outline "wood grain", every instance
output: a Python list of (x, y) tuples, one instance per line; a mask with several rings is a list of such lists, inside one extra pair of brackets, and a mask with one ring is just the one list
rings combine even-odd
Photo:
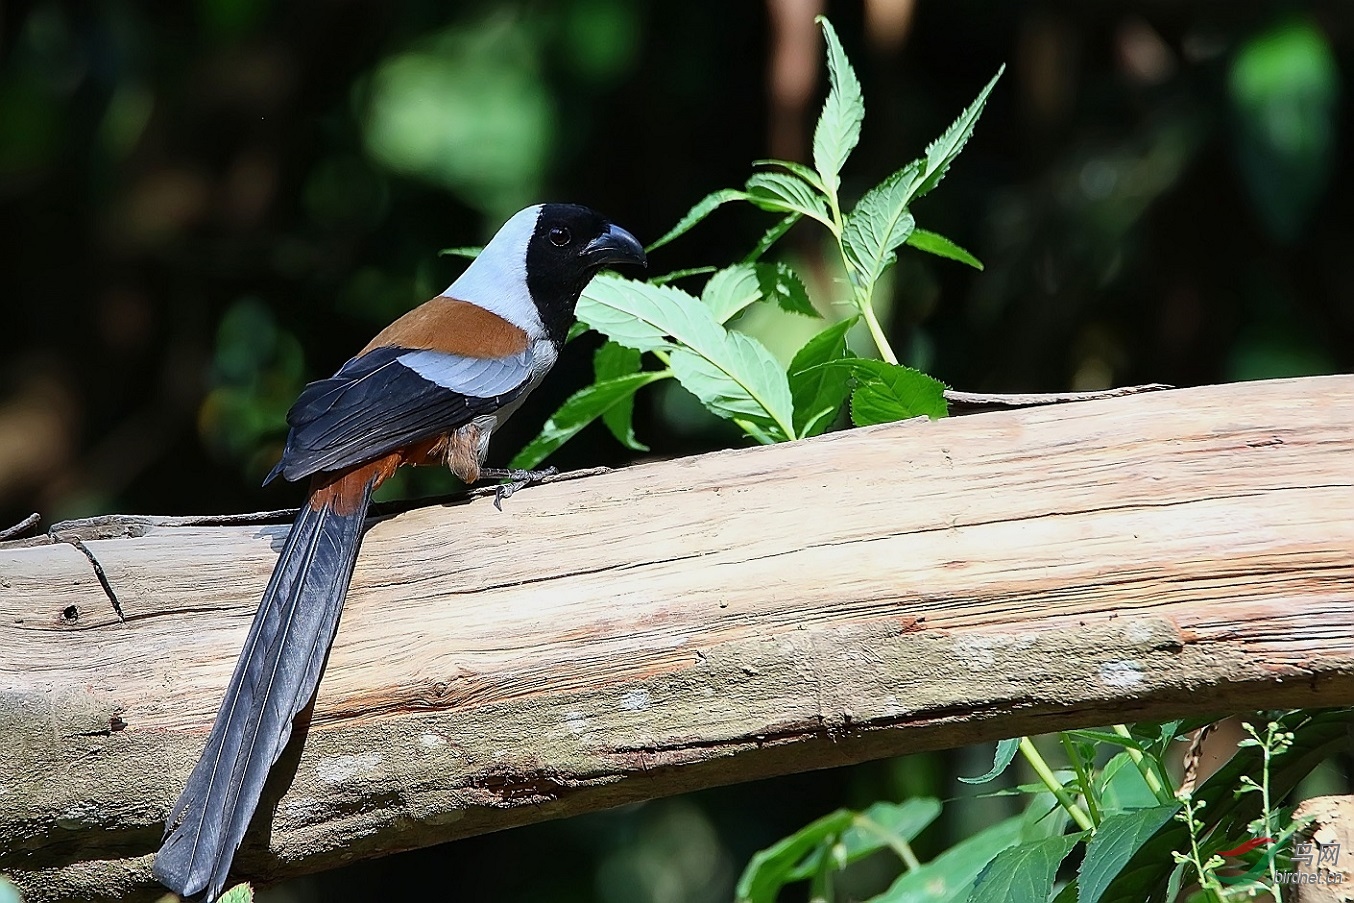
[[(661, 462), (520, 492), (497, 513), (489, 500), (422, 508), (376, 523), (369, 532), (308, 731), (291, 747), (237, 862), (238, 875), (264, 881), (495, 829), (710, 786), (1013, 735), (1126, 720), (1354, 701), (1354, 376), (1209, 387), (843, 432), (804, 442)], [(128, 618), (118, 621), (83, 555), (69, 544), (31, 541), (0, 544), (0, 727), (10, 752), (0, 764), (0, 863), (34, 900), (152, 895), (148, 868), (167, 811), (200, 750), (286, 525), (192, 526), (168, 518), (110, 519), (73, 528), (102, 564)]]

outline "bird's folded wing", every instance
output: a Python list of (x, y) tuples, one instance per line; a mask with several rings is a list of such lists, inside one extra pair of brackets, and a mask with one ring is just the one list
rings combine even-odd
[(267, 479), (280, 475), (294, 481), (316, 472), (344, 469), (454, 429), (481, 415), (492, 413), (515, 399), (531, 384), (537, 369), (530, 349), (505, 357), (484, 358), (458, 355), (440, 351), (387, 346), (375, 348), (348, 361), (333, 377), (308, 384), (287, 416), (291, 429), (281, 461)]

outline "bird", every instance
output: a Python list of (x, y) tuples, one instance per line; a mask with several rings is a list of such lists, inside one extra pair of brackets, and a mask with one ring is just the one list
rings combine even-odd
[(553, 368), (573, 321), (576, 303), (590, 279), (604, 267), (647, 264), (644, 249), (633, 235), (586, 206), (549, 203), (527, 207), (509, 218), (465, 270), (444, 292), (395, 320), (329, 378), (307, 384), (287, 415), (289, 430), (280, 460), (265, 480), (309, 481), (308, 494), (290, 529), (247, 636), (203, 752), (166, 821), (166, 831), (152, 867), (154, 878), (181, 895), (214, 900), (221, 892), (272, 767), (287, 744), (294, 719), (315, 694), (353, 572), (372, 494), (400, 465), (445, 465), (468, 485), (484, 478), (503, 479), (494, 504), (545, 473), (484, 468), (490, 436)]

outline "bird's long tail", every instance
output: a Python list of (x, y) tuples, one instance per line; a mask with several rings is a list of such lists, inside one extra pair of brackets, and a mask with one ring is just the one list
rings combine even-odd
[(232, 861), (257, 806), (269, 771), (288, 742), (294, 718), (312, 697), (336, 629), (360, 545), (364, 519), (373, 492), (384, 473), (364, 467), (330, 481), (316, 483), (292, 527), (257, 612), (203, 753), (168, 818), (165, 839), (154, 861), (153, 872), (158, 880), (185, 897), (205, 891), (206, 900), (214, 900), (223, 889)]

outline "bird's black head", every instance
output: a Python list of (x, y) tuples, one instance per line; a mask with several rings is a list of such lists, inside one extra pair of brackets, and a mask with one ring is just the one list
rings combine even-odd
[(593, 276), (604, 267), (618, 265), (647, 266), (647, 260), (642, 246), (634, 236), (587, 207), (565, 204), (546, 204), (540, 206), (535, 228), (527, 243), (526, 260), (527, 285), (547, 330), (556, 341), (562, 342), (572, 320), (574, 308), (581, 293)]

